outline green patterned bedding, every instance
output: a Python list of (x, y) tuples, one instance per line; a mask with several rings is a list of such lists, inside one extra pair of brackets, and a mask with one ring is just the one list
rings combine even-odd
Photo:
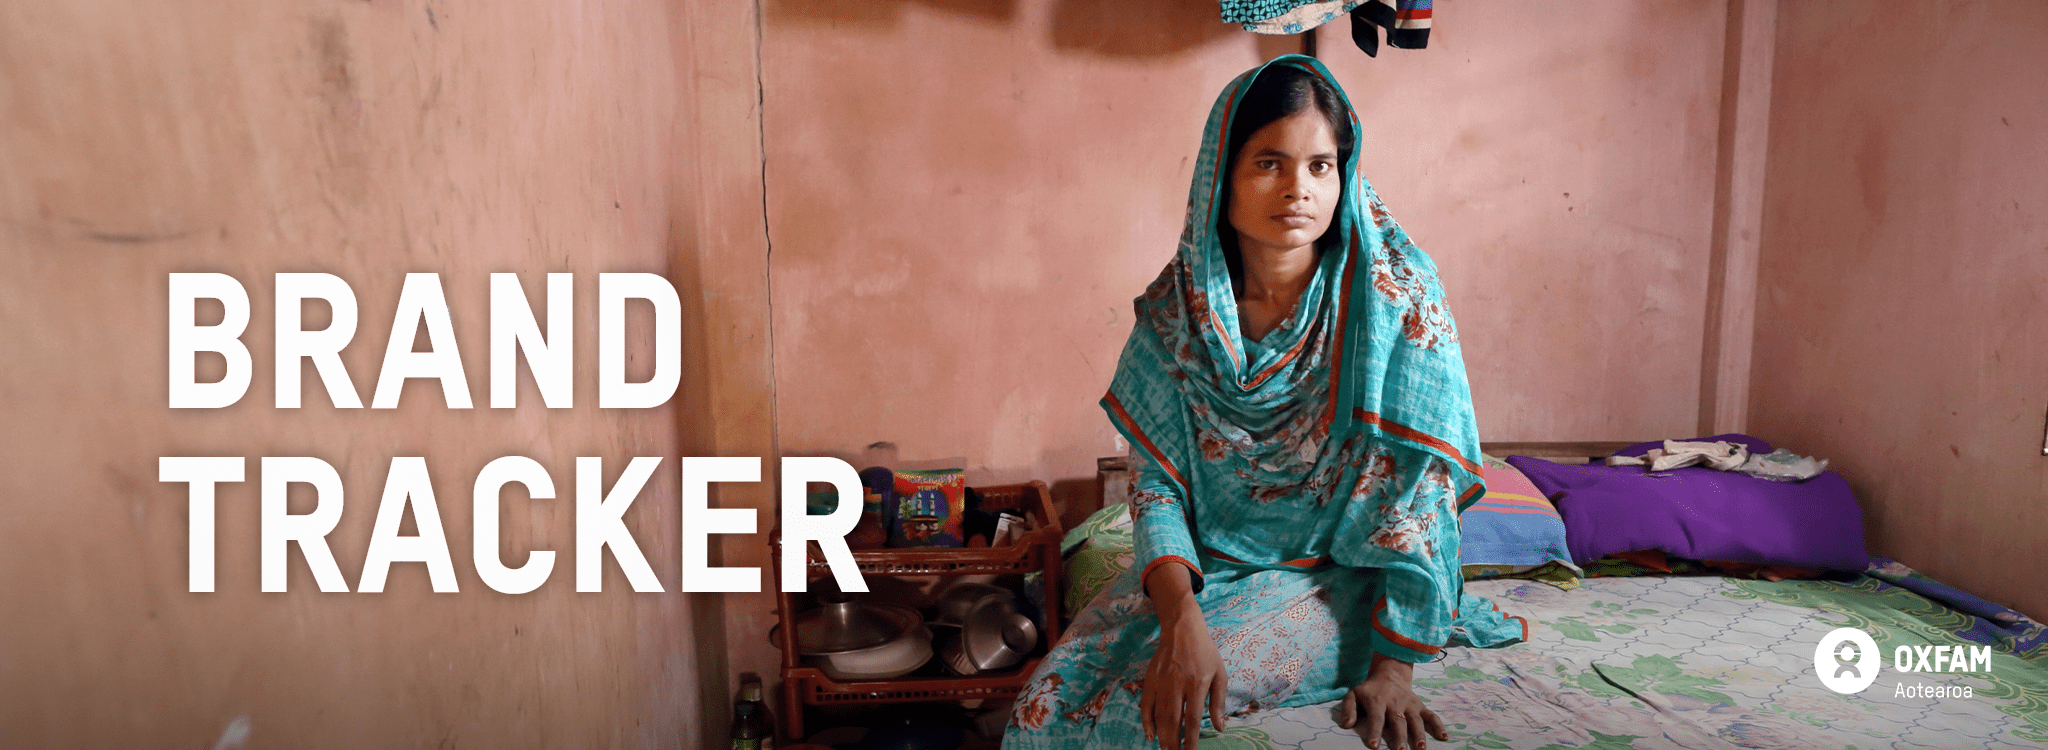
[[(1711, 576), (1592, 578), (1571, 592), (1536, 581), (1500, 579), (1468, 582), (1467, 589), (1532, 622), (1530, 641), (1498, 650), (1450, 649), (1445, 660), (1416, 667), (1416, 691), (1452, 728), (1452, 741), (1430, 747), (1505, 749), (1600, 748), (2048, 748), (2048, 631), (2023, 617), (1955, 591), (1882, 559), (1854, 581), (1754, 581)], [(1202, 748), (1361, 748), (1358, 736), (1335, 725), (1335, 703), (1263, 712), (1203, 738)], [(1820, 639), (1839, 627), (1862, 628), (1885, 658), (1874, 684), (1858, 693), (1838, 694), (1821, 685), (1815, 660)], [(1076, 592), (1089, 593), (1119, 573), (1113, 515), (1102, 515), (1069, 536), (1069, 610)], [(1898, 647), (1926, 655), (1935, 646), (1965, 647), (1990, 656), (1986, 671), (1901, 672), (1892, 664)]]

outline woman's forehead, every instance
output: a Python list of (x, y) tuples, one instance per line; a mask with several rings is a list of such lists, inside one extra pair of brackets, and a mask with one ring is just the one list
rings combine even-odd
[(1289, 155), (1336, 155), (1337, 147), (1334, 129), (1329, 121), (1316, 107), (1310, 106), (1300, 111), (1273, 121), (1251, 134), (1243, 146), (1244, 153), (1256, 153), (1269, 150), (1282, 152)]

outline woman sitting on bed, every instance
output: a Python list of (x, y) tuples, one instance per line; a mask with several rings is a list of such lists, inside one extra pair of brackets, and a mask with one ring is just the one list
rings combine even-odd
[(1210, 113), (1178, 253), (1135, 304), (1137, 319), (1103, 406), (1132, 447), (1136, 565), (1088, 605), (1019, 695), (1004, 747), (1193, 747), (1204, 715), (1220, 730), (1231, 715), (1342, 699), (1341, 718), (1373, 747), (1423, 747), (1425, 736), (1448, 739), (1446, 729), (1411, 690), (1411, 664), (1432, 659), (1446, 645), (1498, 646), (1527, 635), (1486, 600), (1462, 593), (1457, 510), (1482, 494), (1473, 411), (1457, 339), (1432, 262), (1409, 241), (1356, 168), (1357, 119), (1329, 72), (1312, 58), (1287, 55), (1246, 73), (1225, 88)]

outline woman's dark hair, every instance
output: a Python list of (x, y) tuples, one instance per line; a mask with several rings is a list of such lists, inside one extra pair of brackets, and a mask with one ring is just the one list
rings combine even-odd
[[(1229, 127), (1227, 156), (1220, 175), (1227, 182), (1235, 172), (1240, 152), (1253, 134), (1275, 121), (1292, 116), (1313, 107), (1329, 121), (1339, 148), (1339, 165), (1347, 164), (1355, 139), (1336, 90), (1320, 76), (1292, 65), (1273, 65), (1261, 71), (1246, 92)], [(1229, 190), (1224, 190), (1224, 209), (1218, 212), (1216, 235), (1221, 243), (1235, 293), (1242, 294), (1243, 264), (1235, 230), (1229, 224), (1228, 209)]]

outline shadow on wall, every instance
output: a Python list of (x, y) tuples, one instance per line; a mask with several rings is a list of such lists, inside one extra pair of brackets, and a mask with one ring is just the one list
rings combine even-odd
[(763, 10), (766, 19), (774, 23), (820, 25), (838, 29), (886, 30), (898, 26), (908, 6), (921, 5), (941, 12), (993, 22), (1009, 22), (1017, 16), (1017, 0), (863, 0), (856, 2), (841, 0), (768, 0)]
[(1125, 57), (1167, 56), (1191, 50), (1224, 36), (1243, 33), (1241, 28), (1221, 22), (1219, 6), (1212, 0), (1119, 0), (1115, 2), (1096, 0), (1060, 0), (1056, 6), (1052, 27), (1053, 46), (1064, 51), (1085, 51), (1108, 56)]
[[(1126, 58), (1161, 57), (1184, 53), (1228, 36), (1245, 33), (1240, 27), (1222, 22), (1218, 5), (1211, 0), (1056, 0), (1052, 21), (1051, 42), (1056, 50)], [(922, 6), (936, 11), (995, 24), (1015, 21), (1019, 14), (1019, 0), (865, 0), (859, 3), (842, 0), (768, 0), (763, 11), (768, 20), (778, 24), (824, 25), (835, 29), (885, 31), (898, 27), (910, 5)], [(1300, 51), (1301, 42), (1295, 37), (1262, 35), (1259, 51), (1264, 59)]]

